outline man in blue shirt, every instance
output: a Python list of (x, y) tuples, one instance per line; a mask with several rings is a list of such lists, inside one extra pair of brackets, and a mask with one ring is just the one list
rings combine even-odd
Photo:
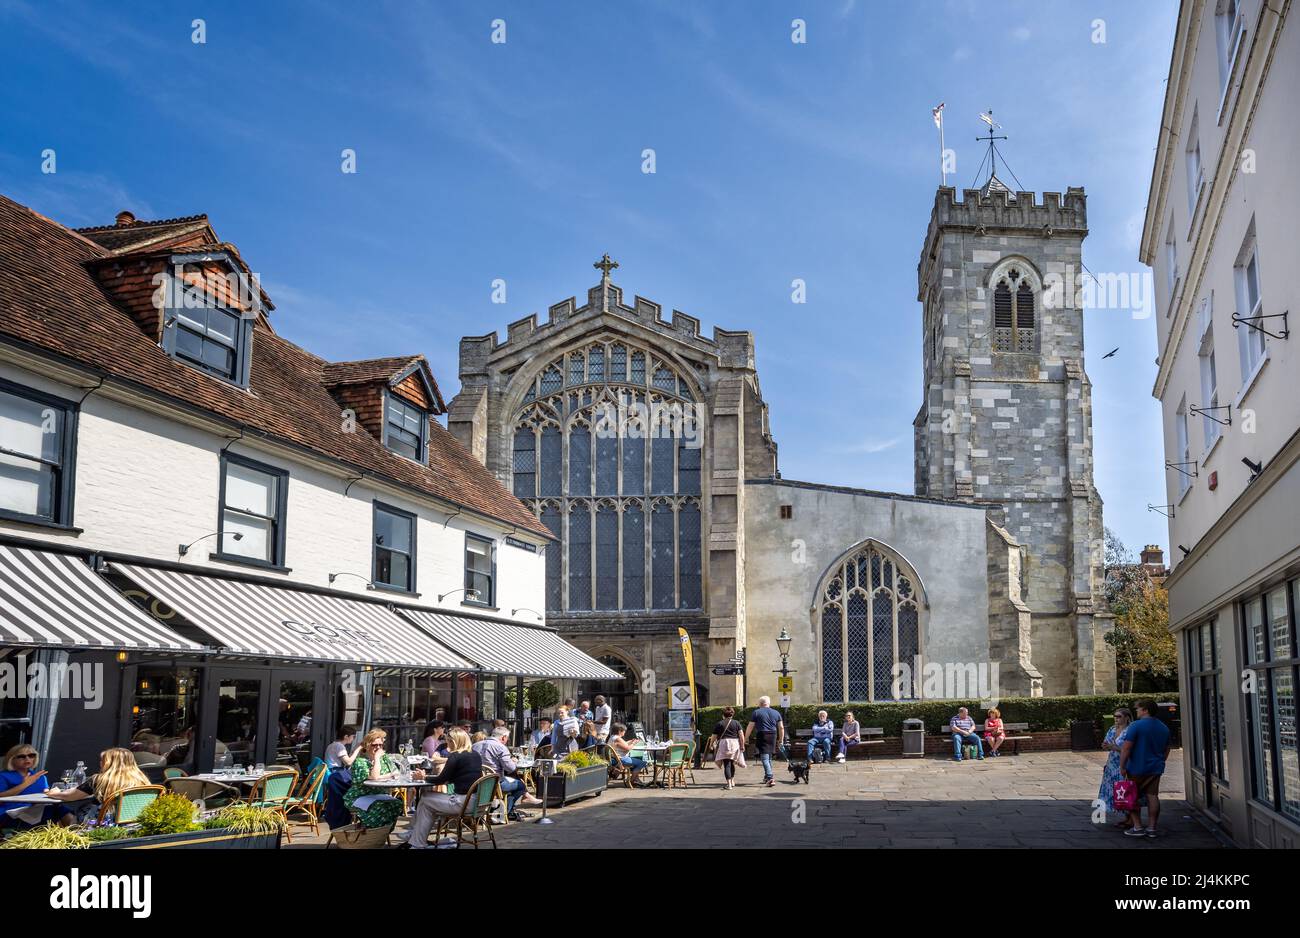
[[(817, 713), (817, 718), (812, 727), (812, 736), (808, 744), (807, 757), (810, 763), (815, 761), (826, 762), (830, 760), (834, 733), (834, 724), (828, 717), (828, 711), (822, 710)], [(820, 751), (820, 759), (815, 759), (815, 755)]]
[[(1170, 746), (1170, 730), (1156, 715), (1158, 706), (1151, 699), (1137, 701), (1136, 708), (1138, 718), (1126, 731), (1120, 757), (1120, 771), (1124, 777), (1134, 782), (1138, 796), (1137, 805), (1130, 812), (1130, 828), (1124, 832), (1126, 836), (1141, 837), (1155, 837), (1159, 812), (1159, 785)], [(1148, 826), (1144, 831), (1141, 821), (1141, 805), (1144, 795), (1148, 809)]]
[(764, 772), (764, 783), (768, 788), (775, 785), (771, 756), (781, 746), (784, 736), (784, 726), (781, 714), (770, 706), (770, 698), (762, 695), (758, 702), (759, 706), (751, 713), (750, 720), (745, 732), (745, 739), (754, 741), (760, 756)]

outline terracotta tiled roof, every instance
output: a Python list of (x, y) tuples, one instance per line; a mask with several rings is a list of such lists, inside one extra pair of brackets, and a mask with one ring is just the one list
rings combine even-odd
[(187, 234), (201, 231), (209, 226), (208, 217), (204, 214), (176, 218), (150, 221), (135, 220), (125, 225), (118, 224), (74, 229), (79, 233), (113, 253), (133, 251), (145, 246), (169, 240)]
[(399, 356), (353, 361), (327, 363), (323, 370), (323, 383), (329, 388), (378, 383), (392, 384), (395, 379), (414, 366), (420, 369), (432, 388), (436, 413), (445, 413), (446, 406), (431, 369), (423, 355), (415, 356)]
[(326, 388), (324, 375), (330, 364), (264, 328), (255, 329), (250, 388), (248, 392), (175, 361), (145, 335), (129, 316), (106, 296), (86, 264), (110, 253), (83, 234), (72, 231), (0, 195), (0, 337), (69, 359), (107, 376), (212, 413), (243, 426), (250, 435), (261, 434), (305, 448), (389, 480), (549, 538), (547, 528), (439, 424), (432, 424), (427, 467), (390, 452), (366, 430), (343, 433), (339, 405)]

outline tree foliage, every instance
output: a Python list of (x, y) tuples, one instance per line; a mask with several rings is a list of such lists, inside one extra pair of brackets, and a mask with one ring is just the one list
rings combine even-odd
[(1156, 582), (1142, 564), (1134, 562), (1131, 554), (1115, 533), (1107, 528), (1105, 535), (1106, 578), (1105, 583), (1106, 600), (1116, 617), (1114, 627), (1104, 638), (1115, 650), (1117, 668), (1127, 675), (1127, 686), (1131, 691), (1139, 674), (1145, 674), (1156, 680), (1167, 679), (1176, 674), (1177, 660), (1176, 643), (1169, 629), (1168, 595), (1163, 586)]

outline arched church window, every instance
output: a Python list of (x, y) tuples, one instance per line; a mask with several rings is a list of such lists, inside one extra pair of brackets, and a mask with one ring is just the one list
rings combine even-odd
[(546, 548), (547, 609), (553, 613), (598, 611), (703, 608), (703, 435), (707, 424), (685, 372), (662, 358), (621, 338), (585, 342), (542, 367), (523, 394), (512, 432), (512, 491), (532, 507), (547, 528), (559, 534), (562, 544)]
[(1002, 352), (1034, 352), (1036, 329), (1036, 291), (1029, 279), (1019, 268), (1012, 266), (998, 280), (994, 288), (994, 350)]
[(819, 627), (822, 671), (822, 699), (828, 702), (878, 701), (894, 699), (895, 664), (902, 661), (912, 668), (920, 649), (919, 613), (923, 601), (917, 594), (917, 579), (904, 562), (873, 541), (868, 543), (841, 560), (826, 576), (814, 612)]

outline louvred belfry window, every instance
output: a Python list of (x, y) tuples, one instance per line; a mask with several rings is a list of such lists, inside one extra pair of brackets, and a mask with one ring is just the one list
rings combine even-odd
[(637, 348), (622, 338), (582, 342), (542, 368), (525, 394), (512, 429), (512, 488), (564, 542), (547, 550), (547, 605), (550, 613), (629, 610), (699, 609), (703, 607), (703, 532), (706, 524), (702, 497), (704, 416), (680, 367), (648, 348)]
[(995, 285), (993, 299), (994, 324), (993, 335), (995, 352), (1035, 352), (1036, 302), (1035, 290), (1019, 269), (1011, 268)]

